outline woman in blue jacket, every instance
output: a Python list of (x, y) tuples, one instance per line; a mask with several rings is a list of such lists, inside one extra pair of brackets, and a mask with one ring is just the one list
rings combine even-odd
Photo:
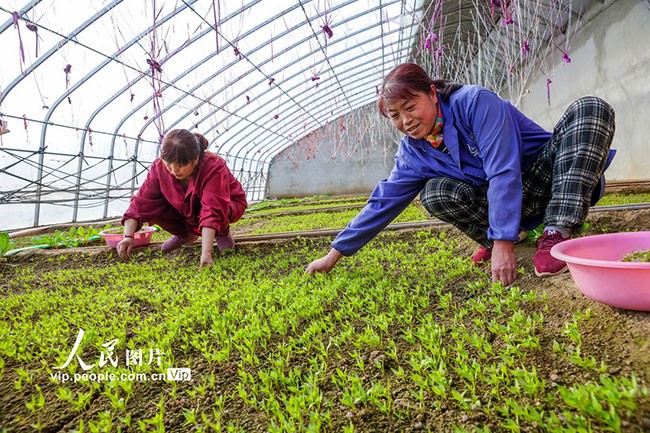
[(354, 254), (404, 210), (419, 192), (423, 206), (434, 216), (455, 226), (480, 245), (473, 259), (475, 263), (491, 260), (492, 280), (511, 285), (517, 275), (514, 245), (521, 229), (532, 229), (542, 222), (545, 228), (533, 260), (537, 276), (556, 275), (566, 270), (566, 264), (549, 255), (552, 246), (569, 238), (572, 232), (582, 226), (590, 206), (602, 193), (603, 175), (615, 129), (613, 109), (605, 101), (592, 96), (582, 98), (571, 104), (550, 134), (496, 94), (482, 87), (431, 79), (421, 67), (408, 63), (397, 66), (385, 78), (378, 104), (380, 112), (404, 135), (395, 158), (395, 165), (389, 177), (379, 182), (362, 210), (335, 239), (328, 254), (308, 265), (307, 273), (330, 271), (342, 256)]

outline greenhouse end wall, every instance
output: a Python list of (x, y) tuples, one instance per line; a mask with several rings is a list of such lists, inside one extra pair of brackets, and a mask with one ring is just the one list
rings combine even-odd
[[(550, 131), (571, 102), (583, 96), (592, 95), (602, 98), (612, 105), (616, 113), (616, 131), (612, 146), (618, 152), (607, 172), (607, 180), (650, 180), (650, 160), (647, 156), (650, 125), (650, 48), (648, 44), (648, 30), (650, 26), (650, 3), (646, 0), (611, 0), (603, 2), (594, 1), (582, 21), (578, 32), (570, 41), (570, 64), (555, 58), (554, 63), (548, 58), (549, 70), (544, 74), (540, 74), (532, 83), (527, 94), (520, 105), (521, 110)], [(553, 81), (547, 89), (548, 77)]]
[(314, 132), (277, 155), (270, 164), (266, 193), (268, 198), (301, 197), (322, 194), (342, 194), (369, 193), (379, 180), (387, 177), (394, 164), (394, 156), (400, 138), (379, 114), (374, 103), (328, 123), (325, 127)]

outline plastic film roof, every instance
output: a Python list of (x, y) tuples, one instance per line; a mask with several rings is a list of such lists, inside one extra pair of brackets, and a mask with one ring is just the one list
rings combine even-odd
[[(488, 56), (478, 65), (475, 56), (481, 45), (489, 44), (489, 34), (506, 16), (493, 1), (354, 0), (174, 0), (85, 0), (4, 0), (0, 6), (0, 44), (3, 48), (3, 60), (0, 64), (0, 118), (7, 133), (0, 135), (0, 204), (10, 204), (23, 221), (19, 226), (38, 225), (47, 209), (58, 214), (50, 220), (72, 221), (118, 215), (141, 181), (151, 161), (157, 156), (161, 139), (170, 129), (185, 128), (204, 134), (210, 142), (210, 149), (225, 158), (253, 201), (262, 199), (271, 158), (308, 134), (345, 114), (375, 101), (385, 73), (403, 61), (422, 61), (435, 73), (475, 82), (485, 82), (479, 71), (488, 64)], [(503, 85), (503, 56), (491, 56), (492, 84)], [(525, 6), (518, 9), (522, 23), (549, 7), (537, 0), (537, 12)], [(532, 47), (545, 38), (540, 30), (529, 37)], [(509, 49), (520, 51), (518, 40)]]

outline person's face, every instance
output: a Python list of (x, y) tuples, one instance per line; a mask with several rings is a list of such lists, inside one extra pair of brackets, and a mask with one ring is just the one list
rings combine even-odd
[(190, 179), (193, 174), (195, 168), (198, 163), (199, 158), (198, 157), (193, 161), (185, 165), (181, 165), (177, 163), (169, 163), (163, 160), (163, 162), (166, 168), (171, 174), (175, 176), (177, 180), (181, 181)]
[(432, 91), (427, 93), (421, 92), (417, 92), (415, 97), (408, 99), (397, 100), (386, 105), (386, 111), (391, 122), (399, 131), (412, 138), (417, 139), (425, 138), (431, 132), (435, 124), (438, 104), (437, 93), (432, 85)]

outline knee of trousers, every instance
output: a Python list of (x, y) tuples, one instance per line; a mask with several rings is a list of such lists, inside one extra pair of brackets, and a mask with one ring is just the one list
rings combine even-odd
[(438, 216), (443, 215), (455, 210), (471, 207), (474, 200), (474, 192), (470, 186), (460, 182), (451, 185), (446, 181), (435, 178), (428, 181), (425, 187), (420, 194), (420, 200), (424, 208), (433, 216)]
[(609, 103), (602, 99), (596, 96), (585, 96), (574, 101), (567, 110), (567, 112), (573, 112), (580, 113), (579, 117), (588, 116), (594, 116), (613, 127), (615, 123), (615, 111)]

